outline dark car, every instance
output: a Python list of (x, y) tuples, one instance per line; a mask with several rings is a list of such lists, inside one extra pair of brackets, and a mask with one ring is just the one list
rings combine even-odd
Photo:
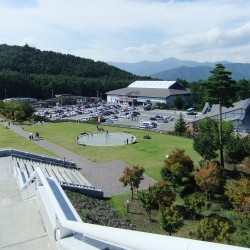
[(149, 120), (153, 121), (157, 121), (157, 118), (155, 117), (150, 117)]
[(141, 115), (139, 114), (141, 113), (137, 111), (133, 111), (132, 114), (132, 115), (137, 116)]

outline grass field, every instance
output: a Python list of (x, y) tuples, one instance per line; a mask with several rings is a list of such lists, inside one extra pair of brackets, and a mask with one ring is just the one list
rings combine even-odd
[[(79, 123), (65, 122), (63, 123), (46, 123), (42, 125), (40, 124), (29, 126), (25, 126), (25, 130), (35, 133), (37, 130), (43, 138), (94, 162), (105, 162), (115, 160), (124, 160), (129, 165), (138, 165), (144, 168), (146, 173), (154, 179), (160, 179), (160, 170), (163, 166), (166, 155), (170, 153), (173, 149), (178, 148), (184, 149), (187, 155), (189, 155), (196, 165), (201, 158), (193, 149), (192, 144), (193, 143), (191, 139), (168, 135), (136, 129), (127, 129), (115, 127), (103, 127), (110, 132), (123, 132), (125, 131), (134, 135), (137, 139), (137, 143), (133, 144), (118, 146), (101, 147), (97, 146), (86, 146), (78, 145), (75, 138), (82, 132), (91, 133), (97, 132), (96, 125)], [(150, 135), (151, 139), (143, 139), (143, 135)]]
[(9, 129), (6, 129), (4, 126), (0, 125), (0, 148), (15, 148), (23, 151), (27, 151), (31, 152), (45, 155), (49, 156), (56, 157), (56, 155), (50, 151), (47, 150), (37, 145), (31, 141), (15, 133)]

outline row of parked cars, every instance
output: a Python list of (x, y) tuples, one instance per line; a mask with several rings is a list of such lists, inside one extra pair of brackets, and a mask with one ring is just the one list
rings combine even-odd
[(118, 105), (110, 105), (102, 103), (98, 103), (100, 104), (84, 105), (74, 105), (61, 107), (47, 108), (37, 108), (35, 114), (42, 117), (49, 119), (55, 120), (76, 117), (73, 119), (76, 119), (80, 121), (87, 121), (91, 119), (96, 119), (99, 117), (109, 117), (109, 118), (114, 120), (120, 118), (132, 118), (137, 116), (141, 114), (137, 111), (133, 109), (136, 109), (132, 107), (125, 107), (125, 108)]
[(172, 121), (176, 118), (172, 116), (166, 116), (156, 115), (154, 116), (149, 118), (149, 120), (156, 122), (160, 122), (169, 123), (167, 122)]

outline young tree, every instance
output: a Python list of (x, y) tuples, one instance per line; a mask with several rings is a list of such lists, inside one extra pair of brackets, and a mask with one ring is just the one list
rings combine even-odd
[(189, 212), (193, 215), (194, 221), (196, 215), (201, 213), (203, 211), (208, 207), (208, 203), (206, 197), (201, 193), (196, 192), (190, 195), (185, 198), (184, 197), (184, 202), (185, 206)]
[(212, 215), (214, 216), (207, 217), (201, 220), (198, 227), (196, 234), (198, 239), (200, 240), (214, 242), (223, 243), (227, 244), (231, 242), (230, 237), (231, 239), (231, 233), (232, 233), (234, 229), (232, 224), (228, 221), (222, 218), (217, 215)]
[(152, 192), (158, 204), (158, 208), (163, 209), (161, 208), (169, 207), (172, 205), (175, 200), (176, 196), (174, 192), (171, 190), (168, 182), (164, 180), (159, 180), (152, 188)]
[(236, 94), (237, 86), (233, 80), (232, 81), (231, 74), (233, 74), (229, 71), (226, 71), (225, 68), (222, 64), (217, 64), (215, 68), (211, 72), (212, 74), (205, 83), (205, 97), (206, 101), (208, 101), (215, 104), (219, 104), (219, 137), (220, 159), (220, 165), (224, 168), (223, 142), (222, 133), (222, 107), (231, 107), (236, 97)]
[(178, 231), (180, 227), (184, 224), (183, 221), (184, 221), (182, 217), (180, 215), (176, 207), (172, 206), (173, 207), (168, 207), (164, 209), (161, 210), (159, 218), (160, 224), (163, 229), (167, 232), (168, 232), (170, 236), (174, 233)]
[(181, 184), (184, 177), (189, 178), (192, 172), (194, 167), (193, 162), (189, 156), (185, 155), (185, 151), (177, 148), (173, 150), (166, 160), (164, 161), (165, 165), (161, 170), (161, 175), (164, 180), (166, 180), (170, 181), (173, 185), (180, 184)]
[(229, 139), (225, 146), (225, 158), (226, 162), (234, 164), (234, 172), (235, 170), (235, 165), (243, 161), (245, 157), (249, 156), (250, 148), (250, 142), (248, 138), (246, 137), (241, 137), (241, 136), (237, 134), (237, 135), (232, 134), (229, 138)]
[(151, 187), (147, 190), (142, 191), (138, 193), (138, 197), (143, 207), (149, 215), (149, 219), (151, 219), (150, 214), (151, 216), (151, 211), (154, 210), (162, 209), (166, 207), (170, 207), (173, 203), (175, 199), (175, 193), (171, 190), (167, 181), (161, 180), (162, 181), (158, 181), (155, 185)]
[(183, 116), (181, 113), (179, 117), (176, 121), (174, 127), (174, 131), (177, 133), (182, 134), (186, 132), (186, 124), (184, 118), (183, 120)]
[(178, 163), (183, 166), (188, 170), (186, 171), (192, 172), (194, 168), (194, 164), (190, 157), (187, 155), (185, 155), (185, 151), (181, 149), (177, 148), (176, 147), (168, 156), (166, 160), (165, 158), (164, 164), (165, 162), (165, 167), (169, 168), (173, 165), (177, 163)]
[(225, 194), (226, 194), (233, 205), (236, 209), (241, 211), (248, 210), (250, 209), (250, 179), (248, 178), (242, 178), (238, 180), (232, 180), (227, 183), (226, 186)]
[(217, 162), (213, 161), (203, 168), (198, 172), (194, 175), (195, 180), (197, 185), (205, 192), (205, 193), (207, 197), (209, 193), (214, 192), (218, 190), (224, 186), (225, 180), (223, 173), (223, 171), (220, 167), (219, 169)]
[(190, 174), (185, 167), (178, 163), (176, 163), (167, 168), (163, 168), (161, 172), (162, 176), (164, 176), (164, 180), (166, 180), (170, 182), (175, 186), (177, 185), (181, 185), (184, 177), (189, 177)]
[(136, 165), (131, 167), (125, 167), (123, 172), (123, 176), (121, 176), (119, 180), (123, 183), (124, 187), (125, 186), (129, 185), (131, 190), (132, 198), (133, 199), (134, 190), (135, 188), (139, 188), (140, 183), (143, 178), (143, 174), (145, 170), (143, 168), (139, 168), (139, 167), (140, 166)]
[(144, 190), (139, 192), (138, 195), (137, 195), (140, 202), (147, 213), (149, 217), (150, 222), (151, 220), (151, 211), (153, 210), (157, 210), (158, 208), (158, 204), (156, 198), (151, 189), (150, 187), (148, 190)]
[(218, 128), (217, 123), (214, 119), (208, 118), (201, 120), (198, 124), (199, 130), (198, 135), (194, 137), (193, 147), (203, 158), (206, 162), (217, 157), (218, 141)]

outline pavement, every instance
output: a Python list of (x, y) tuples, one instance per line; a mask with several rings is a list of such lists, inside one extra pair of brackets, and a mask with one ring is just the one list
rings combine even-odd
[(4, 157), (0, 159), (0, 230), (0, 249), (11, 250), (51, 250), (52, 248), (50, 244), (49, 239), (42, 220), (39, 209), (36, 199), (32, 199), (25, 201), (23, 201), (20, 195), (17, 183), (11, 171), (11, 167), (8, 161), (9, 160)]
[[(116, 161), (100, 163), (95, 163), (84, 158), (57, 145), (45, 139), (42, 140), (33, 140), (32, 142), (54, 153), (63, 159), (64, 158), (69, 161), (75, 162), (80, 172), (85, 178), (89, 182), (95, 187), (102, 189), (104, 193), (104, 197), (109, 197), (125, 193), (130, 192), (130, 187), (123, 187), (122, 183), (119, 180), (123, 173), (124, 167), (128, 165), (123, 161)], [(29, 141), (29, 132), (25, 131), (21, 126), (17, 125), (12, 125), (8, 126), (7, 122), (1, 122), (3, 126), (7, 126), (14, 132), (24, 137)], [(149, 184), (151, 185), (155, 183), (155, 180), (145, 174), (144, 173), (144, 178), (140, 185), (140, 189), (144, 189), (148, 188)]]

